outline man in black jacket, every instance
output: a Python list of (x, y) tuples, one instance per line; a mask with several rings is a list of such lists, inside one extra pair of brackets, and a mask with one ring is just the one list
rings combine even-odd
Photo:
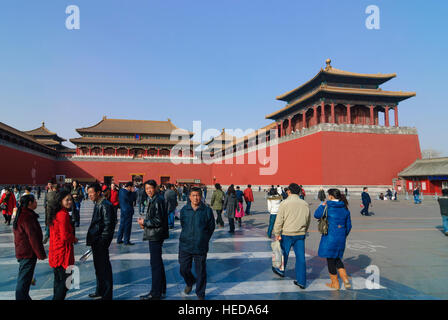
[(103, 300), (112, 300), (113, 284), (113, 278), (112, 269), (109, 257), (109, 247), (112, 241), (117, 220), (117, 217), (112, 205), (108, 200), (101, 196), (101, 186), (97, 183), (89, 186), (88, 193), (89, 197), (95, 204), (91, 223), (87, 233), (86, 244), (87, 246), (91, 246), (97, 282), (96, 292), (89, 294), (89, 298), (100, 298)]
[[(215, 228), (215, 223), (212, 209), (201, 201), (202, 197), (202, 190), (197, 187), (193, 187), (190, 191), (189, 197), (190, 201), (181, 209), (180, 220), (182, 229), (179, 240), (179, 254), (180, 272), (186, 283), (184, 293), (189, 294), (192, 290), (193, 283), (196, 283), (196, 294), (199, 300), (205, 299), (205, 294), (207, 278), (206, 269), (206, 260), (209, 247), (209, 242)], [(193, 259), (194, 260), (197, 279), (196, 280), (191, 271)]]
[(168, 238), (169, 234), (168, 227), (168, 221), (167, 210), (163, 196), (158, 192), (156, 180), (149, 180), (144, 183), (145, 192), (148, 196), (147, 201), (148, 206), (145, 218), (139, 218), (138, 222), (142, 229), (144, 229), (143, 240), (149, 241), (150, 260), (152, 279), (152, 284), (150, 293), (139, 297), (143, 300), (158, 300), (166, 297), (166, 279), (165, 270), (162, 258), (162, 249), (164, 240)]
[(442, 189), (442, 197), (439, 197), (438, 200), (440, 207), (442, 218), (444, 233), (447, 237), (448, 235), (448, 189)]

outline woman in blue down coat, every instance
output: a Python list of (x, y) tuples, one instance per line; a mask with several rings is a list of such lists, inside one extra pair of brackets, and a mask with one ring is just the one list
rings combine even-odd
[(327, 235), (322, 235), (318, 252), (319, 257), (327, 258), (328, 268), (330, 275), (331, 283), (325, 285), (333, 289), (339, 290), (338, 271), (346, 289), (352, 287), (343, 264), (341, 260), (343, 256), (347, 237), (351, 229), (351, 223), (350, 212), (348, 209), (348, 203), (346, 197), (337, 189), (328, 189), (328, 200), (317, 208), (314, 214), (315, 219), (319, 219), (324, 215), (325, 207), (327, 207), (328, 226), (329, 226)]

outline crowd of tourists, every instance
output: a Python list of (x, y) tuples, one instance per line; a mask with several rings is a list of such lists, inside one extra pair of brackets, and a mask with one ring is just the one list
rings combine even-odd
[[(235, 234), (235, 225), (242, 227), (243, 216), (251, 215), (251, 206), (254, 201), (252, 186), (248, 184), (243, 192), (239, 186), (230, 185), (224, 193), (220, 184), (216, 183), (209, 205), (206, 200), (207, 187), (167, 185), (160, 186), (152, 179), (142, 184), (128, 183), (120, 185), (95, 183), (83, 186), (76, 181), (62, 186), (49, 182), (44, 190), (45, 230), (43, 235), (36, 212), (37, 204), (36, 189), (25, 187), (24, 192), (6, 187), (1, 191), (0, 208), (8, 225), (12, 220), (16, 255), (19, 265), (16, 292), (16, 300), (30, 300), (29, 291), (34, 279), (34, 272), (37, 261), (48, 259), (44, 246), (49, 240), (48, 261), (54, 275), (54, 300), (64, 300), (67, 293), (67, 280), (71, 275), (70, 268), (75, 264), (74, 245), (79, 242), (75, 232), (80, 225), (80, 205), (87, 197), (94, 203), (91, 222), (87, 232), (86, 245), (91, 248), (96, 277), (96, 290), (88, 295), (93, 299), (111, 300), (113, 296), (113, 276), (109, 253), (109, 248), (114, 238), (119, 208), (120, 220), (116, 238), (117, 244), (134, 245), (130, 240), (134, 208), (138, 208), (138, 224), (143, 231), (143, 240), (149, 242), (150, 263), (152, 276), (151, 291), (139, 298), (146, 300), (158, 300), (166, 297), (166, 276), (162, 254), (164, 241), (169, 238), (170, 229), (174, 229), (176, 217), (180, 222), (180, 228), (178, 260), (180, 273), (185, 282), (184, 295), (190, 294), (195, 284), (197, 299), (204, 299), (207, 281), (206, 263), (210, 240), (216, 228), (224, 228), (224, 216), (227, 220), (230, 234)], [(290, 250), (294, 250), (296, 259), (294, 284), (302, 289), (306, 289), (306, 274), (305, 243), (311, 219), (309, 204), (304, 200), (306, 195), (303, 187), (293, 182), (287, 188), (272, 185), (267, 191), (267, 207), (269, 214), (267, 234), (281, 250), (281, 263), (272, 267), (272, 272), (284, 278)], [(326, 191), (321, 187), (317, 195), (320, 204), (313, 214), (318, 221), (321, 234), (318, 256), (326, 259), (331, 282), (326, 285), (335, 290), (340, 288), (338, 275), (347, 289), (352, 286), (342, 261), (347, 237), (351, 229), (351, 220), (346, 193), (334, 188)], [(443, 220), (444, 232), (448, 237), (448, 190), (444, 189), (439, 201)], [(369, 215), (369, 207), (372, 201), (366, 187), (361, 196), (362, 206), (361, 215)], [(192, 272), (193, 260), (195, 265), (195, 276)], [(178, 211), (180, 201), (185, 202)]]

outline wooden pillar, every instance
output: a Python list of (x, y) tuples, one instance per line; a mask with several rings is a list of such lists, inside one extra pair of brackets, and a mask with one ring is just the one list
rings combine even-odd
[(288, 120), (288, 134), (291, 134), (292, 132), (292, 125), (291, 127), (292, 123), (292, 117), (289, 117)]
[(325, 103), (323, 102), (321, 102), (321, 123), (325, 123), (326, 122), (325, 111)]
[(113, 149), (115, 150), (115, 156), (117, 156), (117, 148)]
[(92, 154), (92, 151), (90, 146), (89, 148), (89, 156), (93, 155)]
[(148, 151), (147, 153), (148, 149), (146, 148), (145, 147), (144, 156), (145, 157), (149, 156), (148, 155)]
[(130, 149), (128, 147), (127, 152), (127, 156), (130, 156)]
[(307, 127), (306, 122), (306, 110), (304, 110), (302, 114), (302, 128), (306, 128)]
[(370, 110), (370, 125), (374, 125), (374, 106), (372, 105), (369, 106)]
[(282, 137), (283, 135), (283, 119), (280, 124), (280, 136), (278, 137)]
[(335, 116), (335, 107), (334, 103), (331, 103), (331, 123), (334, 123), (332, 124), (336, 123)]
[(313, 108), (313, 125), (317, 125), (318, 124), (317, 113), (317, 105), (314, 105)]
[(395, 106), (394, 109), (395, 125), (395, 127), (398, 127), (399, 126), (398, 117), (398, 106)]
[(349, 104), (346, 105), (347, 111), (347, 119), (346, 124), (351, 124), (351, 105)]
[(280, 126), (278, 122), (276, 122), (276, 137), (279, 138), (280, 136), (279, 130)]
[(389, 106), (386, 106), (385, 109), (385, 126), (388, 127), (389, 127)]
[(157, 151), (157, 156), (160, 157), (160, 148), (158, 148)]
[(102, 147), (102, 156), (105, 156), (104, 147)]

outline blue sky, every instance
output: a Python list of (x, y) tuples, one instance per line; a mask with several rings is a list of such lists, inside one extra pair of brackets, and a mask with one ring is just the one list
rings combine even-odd
[[(398, 77), (383, 85), (384, 89), (418, 92), (417, 96), (401, 103), (399, 109), (400, 125), (417, 127), (422, 149), (433, 148), (448, 156), (448, 141), (446, 131), (448, 115), (446, 88), (448, 43), (446, 17), (448, 10), (448, 1), (390, 1), (368, 0), (287, 1), (201, 0), (182, 1), (96, 0), (44, 1), (2, 0), (0, 4), (0, 91), (1, 121), (21, 130), (30, 130), (39, 126), (44, 119), (47, 127), (67, 139), (78, 136), (74, 129), (94, 125), (105, 115), (111, 118), (162, 120), (169, 118), (178, 126), (191, 130), (193, 120), (202, 120), (202, 128), (259, 128), (269, 123), (264, 116), (284, 106), (284, 102), (276, 101), (275, 97), (298, 86), (311, 78), (324, 66), (326, 58), (331, 58), (333, 66), (340, 69), (365, 73), (397, 73)], [(76, 5), (80, 7), (81, 29), (69, 31), (65, 27), (67, 5)], [(367, 30), (365, 8), (372, 3), (380, 8), (381, 30)]]

